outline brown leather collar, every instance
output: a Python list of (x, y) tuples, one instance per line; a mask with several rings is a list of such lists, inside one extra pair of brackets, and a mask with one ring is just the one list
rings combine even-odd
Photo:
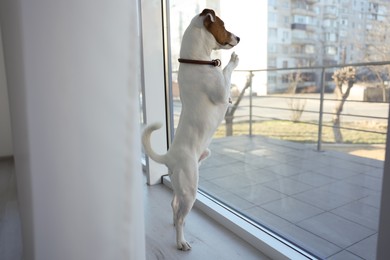
[(211, 65), (216, 67), (216, 66), (220, 67), (221, 66), (221, 62), (220, 59), (216, 59), (211, 61), (193, 60), (189, 59), (184, 59), (180, 58), (177, 60), (181, 63), (195, 64), (202, 65)]

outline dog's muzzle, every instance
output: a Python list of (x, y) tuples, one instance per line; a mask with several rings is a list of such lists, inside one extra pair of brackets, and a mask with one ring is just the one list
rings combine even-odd
[(229, 49), (235, 47), (240, 41), (240, 37), (236, 36), (233, 34), (232, 34), (229, 42), (227, 42), (222, 45), (220, 45), (226, 49)]

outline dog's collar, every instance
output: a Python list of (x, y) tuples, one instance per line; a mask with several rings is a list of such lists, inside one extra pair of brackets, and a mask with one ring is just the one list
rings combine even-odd
[(211, 61), (196, 60), (186, 59), (179, 58), (178, 61), (181, 63), (195, 64), (202, 65), (211, 65), (217, 67), (217, 66), (219, 67), (221, 66), (221, 62), (220, 59), (215, 59)]

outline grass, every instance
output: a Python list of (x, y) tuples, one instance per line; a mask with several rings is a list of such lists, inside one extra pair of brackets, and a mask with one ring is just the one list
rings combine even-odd
[[(317, 142), (318, 136), (318, 126), (313, 124), (309, 124), (297, 122), (272, 120), (273, 121), (266, 121), (254, 122), (252, 125), (252, 135), (262, 135), (277, 139), (299, 142), (309, 143), (313, 143)], [(349, 144), (384, 144), (386, 141), (386, 135), (384, 134), (371, 133), (352, 130), (341, 129), (342, 134), (344, 139), (344, 143)], [(383, 124), (368, 122), (346, 122), (341, 124), (343, 127), (381, 132), (386, 132), (387, 126)], [(243, 123), (235, 123), (233, 127), (233, 135), (249, 135), (249, 126), (248, 122)], [(334, 139), (332, 127), (322, 127), (322, 139), (323, 143), (334, 143)], [(225, 137), (225, 125), (221, 125), (217, 130), (214, 136), (216, 138)], [(332, 126), (332, 122), (325, 122), (324, 124)]]

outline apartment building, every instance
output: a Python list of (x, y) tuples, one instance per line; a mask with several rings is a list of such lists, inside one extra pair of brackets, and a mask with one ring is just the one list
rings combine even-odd
[[(374, 47), (381, 41), (383, 46), (383, 38), (387, 35), (385, 21), (390, 1), (349, 0), (268, 0), (268, 68), (306, 67), (360, 62), (378, 60), (384, 60), (383, 55), (378, 58), (378, 49)], [(290, 83), (292, 71), (268, 72), (268, 92), (286, 92)], [(300, 70), (302, 82), (299, 83), (299, 88), (312, 91), (318, 89), (320, 72), (311, 70)], [(326, 78), (327, 84), (331, 86), (331, 72), (328, 72)]]
[[(236, 48), (241, 58), (241, 69), (250, 70), (323, 66), (329, 66), (337, 64), (346, 64), (369, 61), (388, 60), (390, 56), (390, 44), (384, 44), (390, 31), (387, 16), (390, 4), (390, 0), (268, 0), (268, 4), (265, 9), (257, 10), (256, 15), (249, 15), (251, 36), (245, 35), (245, 25), (240, 25), (237, 30), (242, 39), (242, 43)], [(171, 32), (172, 69), (177, 71), (178, 65), (177, 61), (181, 40), (181, 35), (192, 17), (206, 7), (215, 9), (221, 17), (227, 17), (227, 21), (230, 27), (241, 22), (233, 12), (239, 9), (236, 3), (218, 0), (194, 0), (184, 3), (173, 0), (171, 4)], [(318, 91), (321, 74), (320, 70), (307, 69), (297, 72), (292, 70), (263, 72), (261, 76), (266, 76), (262, 84), (266, 91), (259, 91), (263, 93), (285, 93), (292, 81), (299, 77), (298, 91)], [(326, 85), (328, 89), (332, 89), (332, 70), (326, 70)], [(247, 12), (258, 8), (256, 1), (246, 1)], [(216, 57), (221, 58), (226, 62), (229, 57), (217, 52)], [(250, 46), (240, 47), (249, 42), (257, 42)], [(261, 21), (260, 16), (267, 16), (266, 20)]]

